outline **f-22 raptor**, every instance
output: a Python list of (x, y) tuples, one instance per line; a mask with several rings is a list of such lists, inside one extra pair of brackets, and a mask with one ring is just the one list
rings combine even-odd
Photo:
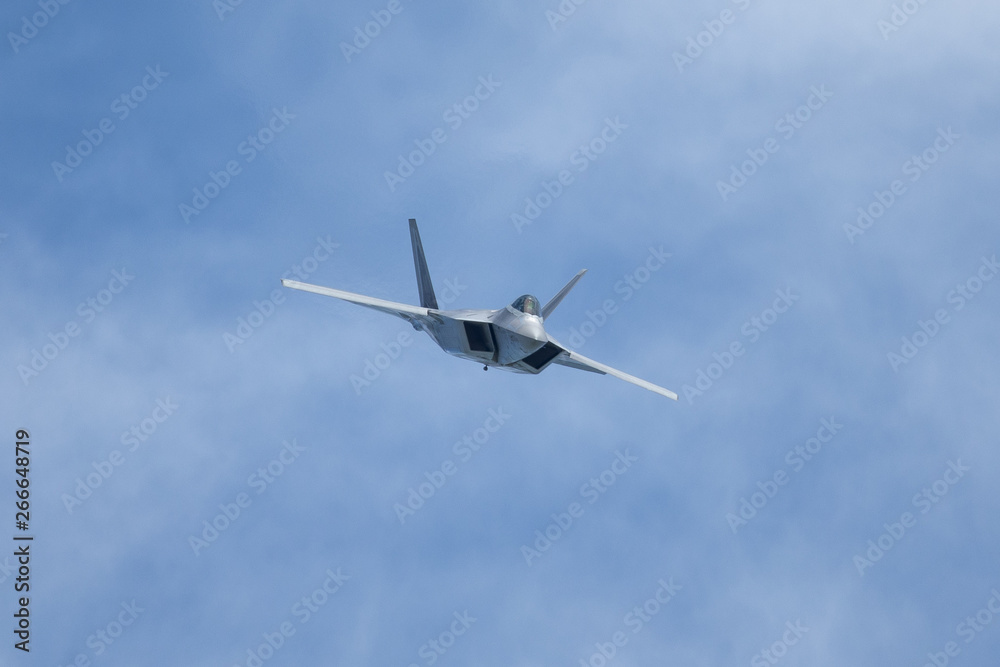
[(554, 364), (613, 376), (677, 401), (677, 393), (590, 359), (564, 346), (547, 334), (544, 328), (544, 322), (584, 274), (586, 269), (580, 271), (542, 307), (537, 298), (529, 294), (522, 295), (504, 308), (489, 310), (483, 309), (441, 310), (436, 299), (416, 221), (410, 218), (409, 225), (420, 305), (413, 306), (331, 288), (285, 279), (281, 283), (287, 287), (337, 298), (402, 318), (419, 331), (424, 331), (447, 353), (483, 364), (484, 370), (493, 367), (515, 372), (537, 374)]

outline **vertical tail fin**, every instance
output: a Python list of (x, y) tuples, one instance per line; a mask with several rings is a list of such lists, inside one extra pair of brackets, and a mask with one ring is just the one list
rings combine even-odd
[(574, 276), (550, 301), (543, 306), (541, 313), (543, 320), (548, 318), (551, 313), (586, 272), (588, 269), (583, 269)]
[(439, 309), (429, 273), (419, 233), (415, 219), (409, 219), (409, 225), (420, 304), (423, 308)]

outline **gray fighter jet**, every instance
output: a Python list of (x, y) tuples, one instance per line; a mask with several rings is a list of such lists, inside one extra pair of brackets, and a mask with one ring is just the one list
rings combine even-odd
[(334, 297), (396, 316), (408, 321), (417, 331), (426, 331), (442, 349), (450, 354), (484, 364), (484, 371), (491, 366), (515, 372), (537, 374), (553, 363), (592, 372), (611, 375), (677, 401), (677, 394), (654, 384), (587, 358), (559, 343), (546, 333), (543, 323), (587, 270), (580, 271), (543, 307), (533, 295), (520, 296), (504, 308), (493, 310), (442, 310), (438, 307), (416, 222), (410, 218), (409, 224), (419, 296), (420, 306), (413, 306), (335, 289), (284, 279), (281, 283), (287, 287)]

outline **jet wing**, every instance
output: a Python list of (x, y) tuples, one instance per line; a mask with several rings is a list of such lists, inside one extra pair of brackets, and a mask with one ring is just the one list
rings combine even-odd
[(434, 319), (431, 309), (394, 302), (372, 297), (326, 287), (309, 284), (283, 278), (282, 283), (286, 287), (337, 298), (399, 317), (411, 323), (416, 322), (426, 322)]
[(674, 400), (678, 400), (677, 394), (662, 387), (590, 359), (569, 349), (549, 337), (550, 343), (554, 344), (563, 350), (552, 359), (552, 363), (558, 364), (569, 367), (613, 376)]

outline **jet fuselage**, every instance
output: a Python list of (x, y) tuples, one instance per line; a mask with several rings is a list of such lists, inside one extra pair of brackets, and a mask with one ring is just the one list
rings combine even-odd
[(495, 310), (464, 310), (436, 311), (431, 318), (432, 322), (413, 322), (414, 329), (426, 331), (444, 351), (455, 356), (476, 361), (483, 364), (517, 372), (530, 373), (540, 372), (544, 364), (538, 364), (536, 359), (531, 359), (531, 363), (525, 361), (544, 347), (548, 341), (541, 316), (519, 311), (511, 305)]

